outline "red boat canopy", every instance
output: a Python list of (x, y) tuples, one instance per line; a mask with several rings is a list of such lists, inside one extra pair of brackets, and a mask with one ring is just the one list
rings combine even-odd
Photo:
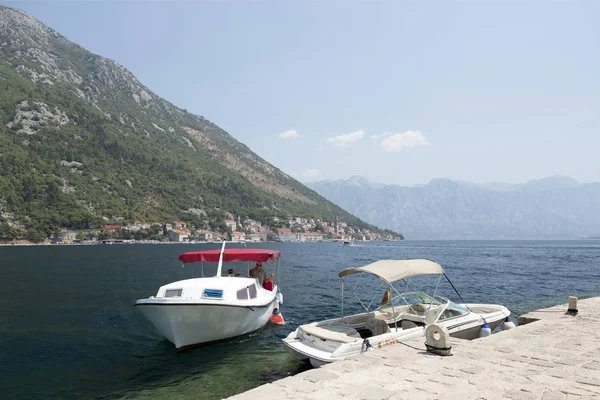
[[(224, 250), (223, 258), (223, 262), (265, 262), (271, 260), (276, 260), (281, 256), (279, 251), (263, 249), (239, 248), (230, 248)], [(191, 252), (186, 252), (180, 255), (178, 259), (184, 263), (205, 262), (218, 262), (221, 254), (221, 249), (210, 250)]]

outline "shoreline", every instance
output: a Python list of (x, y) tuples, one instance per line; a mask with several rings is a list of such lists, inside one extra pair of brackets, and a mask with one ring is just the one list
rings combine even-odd
[[(97, 242), (89, 243), (53, 243), (47, 240), (40, 242), (33, 242), (22, 240), (11, 242), (0, 242), (0, 247), (37, 246), (84, 246), (109, 245), (155, 244), (178, 245), (197, 244), (222, 244), (222, 242), (212, 242), (200, 241), (194, 242), (144, 241), (117, 241), (121, 239), (116, 239), (116, 241), (109, 243), (101, 243)], [(408, 239), (380, 241), (366, 241), (354, 242), (354, 247), (358, 244), (393, 242), (487, 242), (544, 242), (567, 241), (600, 241), (600, 238), (564, 238), (562, 239)], [(241, 242), (227, 241), (228, 244), (240, 244), (253, 245), (259, 243), (284, 243), (289, 244), (293, 243), (297, 244), (326, 243), (342, 243), (342, 242), (331, 240), (324, 240), (322, 241), (312, 241), (308, 242), (292, 241), (287, 241), (283, 242), (279, 241)]]
[[(133, 245), (138, 244), (183, 245), (212, 244), (222, 244), (222, 241), (213, 242), (201, 241), (187, 242), (155, 241), (124, 241), (120, 239), (114, 239), (106, 243), (98, 242), (72, 243), (53, 243), (49, 241), (37, 242), (31, 242), (23, 240), (11, 243), (5, 242), (0, 242), (0, 247), (34, 246), (85, 246), (108, 245)], [(250, 242), (246, 241), (242, 242), (236, 241), (227, 241), (228, 244), (238, 244), (253, 245), (259, 243), (284, 243), (288, 244), (325, 243), (336, 243), (340, 245), (341, 241), (327, 240), (321, 241), (312, 241), (308, 242), (294, 241), (270, 241)], [(357, 243), (370, 243), (393, 242), (399, 242), (405, 240), (398, 240), (394, 241), (374, 241), (354, 242)]]

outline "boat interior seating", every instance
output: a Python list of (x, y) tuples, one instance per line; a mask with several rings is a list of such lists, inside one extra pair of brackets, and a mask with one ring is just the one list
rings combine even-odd
[(352, 342), (361, 339), (361, 337), (357, 330), (348, 325), (328, 325), (318, 326), (310, 324), (300, 326), (300, 329), (306, 334), (325, 340), (332, 340), (344, 343)]
[[(404, 330), (415, 328), (415, 327), (419, 326), (421, 326), (416, 323), (412, 321), (408, 320), (402, 320), (400, 323), (400, 328)], [(421, 325), (423, 325), (422, 323)]]
[(427, 310), (429, 307), (429, 305), (418, 303), (414, 304), (411, 304), (409, 307), (410, 311), (411, 311), (419, 315), (424, 315), (424, 314)]
[(425, 316), (425, 323), (429, 325), (435, 322), (435, 320), (439, 314), (440, 313), (445, 309), (445, 307), (440, 305), (441, 306), (433, 307), (428, 310)]
[(376, 336), (391, 332), (391, 331), (388, 325), (385, 320), (378, 319), (374, 318), (369, 318), (366, 322), (366, 328), (370, 330), (372, 335), (372, 336)]
[(338, 322), (341, 324), (347, 325), (352, 327), (356, 329), (365, 327), (367, 320), (376, 316), (376, 314), (372, 312), (370, 313), (365, 313), (343, 318)]

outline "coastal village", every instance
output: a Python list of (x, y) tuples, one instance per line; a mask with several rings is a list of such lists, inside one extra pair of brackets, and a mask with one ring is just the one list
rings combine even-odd
[(229, 213), (224, 221), (225, 229), (217, 230), (199, 229), (185, 222), (177, 221), (149, 224), (140, 221), (130, 225), (104, 225), (95, 229), (79, 230), (62, 229), (59, 236), (52, 241), (59, 244), (77, 244), (113, 243), (176, 242), (183, 243), (196, 242), (220, 242), (224, 240), (238, 242), (311, 242), (334, 241), (386, 241), (403, 239), (402, 235), (383, 234), (366, 229), (359, 229), (337, 219), (333, 221), (327, 221), (320, 219), (293, 217), (283, 221), (277, 217), (272, 217), (272, 223), (280, 227), (270, 227), (254, 219), (237, 217)]

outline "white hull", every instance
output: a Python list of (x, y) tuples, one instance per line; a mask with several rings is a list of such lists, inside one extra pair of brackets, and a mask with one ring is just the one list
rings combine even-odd
[[(336, 319), (304, 325), (292, 332), (283, 341), (286, 346), (296, 359), (310, 362), (315, 367), (359, 354), (367, 349), (379, 349), (389, 345), (420, 338), (425, 336), (425, 326), (418, 326), (402, 329), (399, 323), (397, 330), (392, 323), (388, 332), (363, 339), (354, 335), (347, 337), (342, 336), (340, 341), (336, 340), (336, 336), (340, 337), (339, 329), (340, 325), (345, 327), (353, 325), (347, 321), (364, 319), (365, 315), (360, 314), (343, 319)], [(510, 311), (503, 306), (495, 305), (467, 305), (480, 313), (472, 312), (464, 316), (436, 322), (447, 328), (451, 336), (464, 339), (475, 339), (479, 337), (481, 327), (487, 322), (492, 330), (502, 323), (506, 317), (510, 316)], [(325, 332), (319, 328), (329, 330), (336, 327), (333, 332)]]
[(145, 316), (164, 337), (175, 345), (178, 351), (193, 347), (204, 345), (236, 337), (259, 330), (267, 324), (276, 304), (275, 298), (269, 303), (263, 306), (240, 306), (220, 304), (159, 304), (139, 301), (135, 304)]

